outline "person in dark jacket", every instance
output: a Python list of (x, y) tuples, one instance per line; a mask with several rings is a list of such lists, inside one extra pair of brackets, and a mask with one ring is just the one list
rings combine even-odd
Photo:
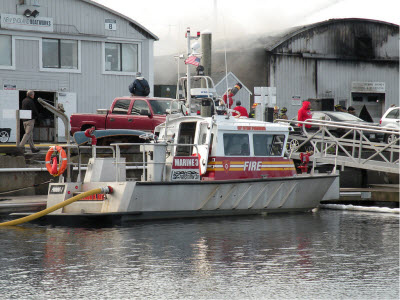
[(286, 114), (287, 110), (287, 109), (288, 108), (284, 107), (280, 110), (281, 114), (279, 115), (279, 119), (285, 119), (287, 120), (288, 118)]
[(35, 123), (35, 120), (39, 118), (39, 113), (36, 104), (34, 100), (34, 91), (30, 90), (27, 91), (27, 96), (22, 102), (22, 110), (30, 110), (31, 112), (31, 119), (23, 122), (24, 130), (25, 132), (23, 137), (19, 145), (19, 147), (24, 147), (26, 143), (29, 143), (30, 147), (32, 153), (36, 153), (40, 151), (38, 148), (35, 148), (33, 138), (33, 131)]
[(132, 96), (148, 96), (150, 92), (150, 88), (148, 83), (146, 79), (143, 76), (142, 78), (140, 73), (139, 73), (135, 80), (129, 86), (129, 90)]
[(353, 115), (356, 116), (356, 111), (354, 107), (353, 106), (349, 106), (347, 110), (348, 113)]
[[(298, 110), (298, 121), (304, 121), (312, 118), (312, 114), (310, 110), (311, 108), (311, 104), (309, 101), (305, 101), (302, 103), (302, 107)], [(310, 128), (313, 126), (309, 125), (305, 125), (306, 128)], [(298, 124), (298, 126), (302, 127), (304, 125), (302, 124)]]

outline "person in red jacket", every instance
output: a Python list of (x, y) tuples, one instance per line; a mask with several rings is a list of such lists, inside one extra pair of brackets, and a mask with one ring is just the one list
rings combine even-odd
[[(241, 117), (247, 117), (247, 118), (249, 117), (246, 108), (245, 108), (241, 106), (241, 102), (240, 101), (236, 101), (236, 105), (238, 105), (234, 108), (232, 109), (239, 112)], [(234, 112), (233, 111), (232, 115), (235, 116), (238, 114)]]
[[(230, 98), (229, 99), (229, 108), (232, 108), (233, 104), (233, 98), (231, 98), (235, 95), (233, 94), (231, 88), (230, 90), (229, 88), (227, 93), (226, 92), (223, 96), (223, 101), (224, 101), (226, 106), (228, 106), (227, 97), (228, 98)], [(227, 96), (227, 95), (228, 92), (228, 97)]]
[[(312, 114), (310, 110), (311, 108), (311, 104), (309, 101), (305, 101), (302, 103), (302, 107), (298, 110), (298, 121), (304, 121), (312, 118)], [(309, 125), (305, 125), (306, 128), (310, 128), (313, 126)], [(302, 124), (298, 124), (298, 126), (302, 127), (304, 125)]]

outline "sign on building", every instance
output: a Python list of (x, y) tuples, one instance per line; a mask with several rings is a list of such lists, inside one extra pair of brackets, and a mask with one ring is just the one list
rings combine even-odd
[(292, 96), (292, 105), (301, 106), (302, 103), (301, 98), (300, 96), (296, 95), (294, 96)]
[(29, 31), (34, 31), (53, 32), (53, 18), (43, 17), (37, 17), (35, 18), (31, 17), (29, 18), (22, 15), (5, 14), (1, 14), (0, 19), (1, 17), (0, 25), (1, 23), (1, 28), (6, 29), (24, 30)]
[(107, 30), (111, 30), (115, 31), (117, 28), (116, 20), (114, 19), (105, 19), (105, 29)]
[(367, 93), (385, 93), (385, 82), (352, 82), (352, 92)]

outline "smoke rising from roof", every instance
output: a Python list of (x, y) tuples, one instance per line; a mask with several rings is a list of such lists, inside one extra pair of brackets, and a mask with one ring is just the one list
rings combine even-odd
[(129, 17), (146, 27), (161, 39), (155, 43), (155, 56), (161, 55), (186, 53), (186, 41), (184, 37), (187, 26), (194, 32), (207, 29), (213, 32), (213, 43), (220, 40), (234, 47), (242, 46), (239, 41), (245, 41), (250, 36), (267, 36), (292, 27), (326, 20), (332, 18), (363, 18), (376, 19), (389, 22), (398, 22), (398, 14), (400, 3), (396, 4), (391, 0), (381, 0), (378, 5), (369, 5), (363, 0), (318, 0), (300, 1), (296, 0), (276, 1), (254, 0), (241, 1), (235, 0), (208, 0), (193, 2), (182, 0), (172, 0), (168, 1), (158, 0), (137, 1), (115, 0), (96, 0), (96, 1)]

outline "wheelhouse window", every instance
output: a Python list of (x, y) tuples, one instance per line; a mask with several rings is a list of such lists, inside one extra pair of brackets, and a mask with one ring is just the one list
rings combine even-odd
[(42, 39), (42, 62), (43, 68), (67, 69), (71, 69), (78, 70), (78, 41), (72, 40), (50, 39)]
[(113, 108), (112, 113), (114, 114), (127, 115), (128, 113), (131, 100), (127, 99), (123, 99), (125, 100), (117, 100)]
[(8, 35), (0, 35), (0, 66), (8, 66), (6, 67), (12, 66), (12, 37)]
[(250, 151), (249, 138), (248, 134), (232, 134), (224, 133), (223, 135), (224, 147), (224, 151), (226, 156), (248, 156), (250, 155)]
[(285, 140), (285, 135), (276, 135), (258, 134), (254, 134), (253, 137), (254, 156), (281, 156), (283, 151), (283, 147)]
[(198, 143), (200, 145), (206, 145), (207, 143), (208, 125), (209, 127), (208, 123), (201, 123), (200, 126), (200, 130), (199, 134)]
[(138, 48), (138, 44), (111, 43), (105, 43), (105, 71), (126, 72), (139, 72), (138, 63), (139, 54)]

